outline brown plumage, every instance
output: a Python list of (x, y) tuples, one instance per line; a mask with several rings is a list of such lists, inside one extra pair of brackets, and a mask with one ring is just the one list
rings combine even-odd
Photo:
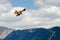
[(27, 9), (24, 9), (19, 11), (15, 10), (14, 14), (18, 14), (15, 16), (18, 16), (22, 14), (22, 12), (26, 10)]

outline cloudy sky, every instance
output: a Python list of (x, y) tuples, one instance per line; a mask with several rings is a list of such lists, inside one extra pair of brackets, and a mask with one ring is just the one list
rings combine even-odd
[[(0, 26), (2, 26), (15, 29), (23, 29), (36, 28), (50, 28), (56, 26), (60, 26), (60, 0), (0, 0)], [(23, 10), (25, 7), (26, 9), (25, 13), (24, 11), (23, 14), (17, 17), (15, 16), (14, 11), (17, 10)]]

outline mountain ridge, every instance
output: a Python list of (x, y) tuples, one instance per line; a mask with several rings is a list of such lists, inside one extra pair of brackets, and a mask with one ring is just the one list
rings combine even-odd
[(59, 36), (60, 37), (59, 33), (60, 35), (60, 27), (59, 26), (55, 26), (55, 27), (49, 29), (39, 28), (30, 29), (22, 30), (15, 30), (12, 32), (5, 38), (2, 40), (60, 40)]

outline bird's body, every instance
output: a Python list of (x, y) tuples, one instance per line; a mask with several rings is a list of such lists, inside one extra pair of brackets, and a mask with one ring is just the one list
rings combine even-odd
[(27, 9), (24, 9), (19, 11), (15, 10), (14, 14), (18, 14), (15, 16), (18, 16), (22, 14), (22, 12), (26, 10)]

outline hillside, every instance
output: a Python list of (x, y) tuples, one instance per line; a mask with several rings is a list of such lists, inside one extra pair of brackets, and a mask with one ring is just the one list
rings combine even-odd
[(57, 27), (56, 25), (56, 27), (48, 29), (41, 28), (37, 28), (24, 30), (16, 30), (12, 32), (5, 38), (2, 40), (60, 40), (60, 27)]

